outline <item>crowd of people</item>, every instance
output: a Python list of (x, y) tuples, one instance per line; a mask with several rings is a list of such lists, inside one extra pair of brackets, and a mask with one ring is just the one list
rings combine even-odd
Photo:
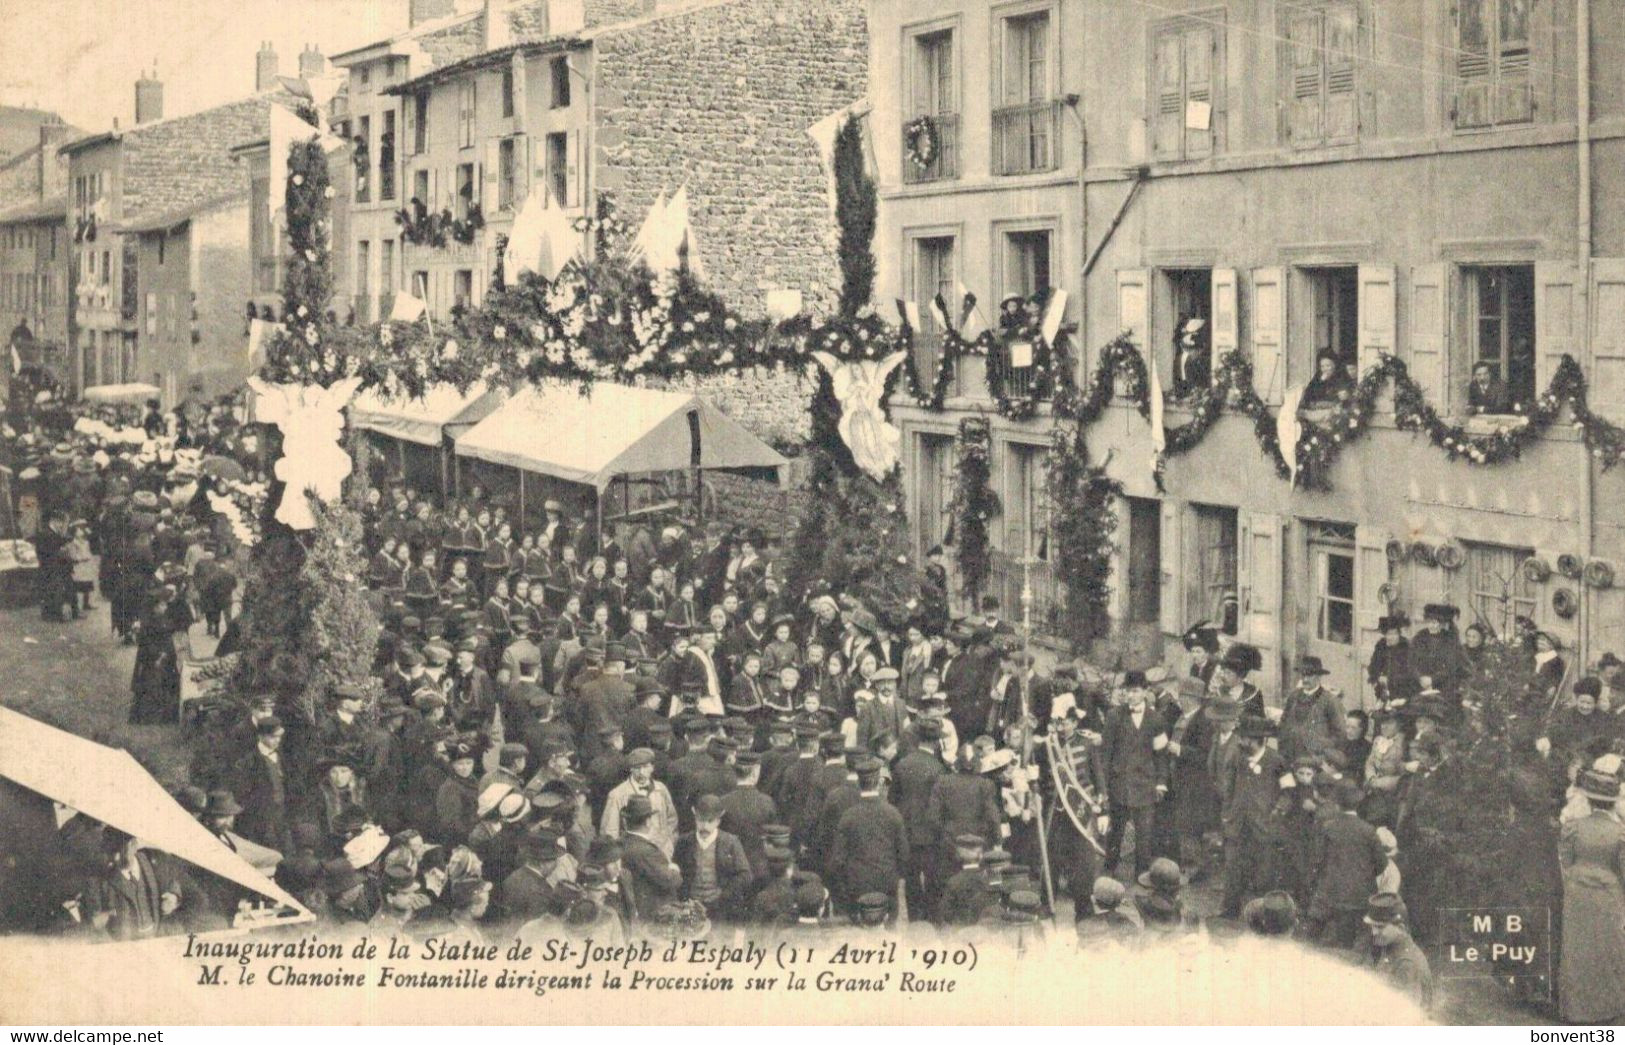
[[(1217, 930), (1289, 935), (1363, 958), (1423, 1005), (1432, 991), (1424, 943), (1449, 896), (1414, 825), (1468, 715), (1483, 649), (1504, 640), (1473, 624), (1458, 636), (1453, 606), (1429, 605), (1415, 637), (1404, 614), (1390, 614), (1368, 672), (1375, 710), (1326, 686), (1327, 669), (1313, 656), (1299, 656), (1277, 701), (1260, 689), (1260, 651), (1203, 621), (1183, 635), (1183, 655), (1150, 669), (1104, 671), (1082, 655), (1042, 667), (990, 596), (965, 618), (888, 620), (841, 590), (786, 598), (778, 545), (750, 528), (669, 521), (621, 526), (604, 536), (551, 500), (538, 520), (521, 520), (479, 489), (444, 505), (401, 483), (368, 492), (364, 513), (369, 596), (383, 625), (372, 680), (335, 687), (313, 719), (268, 691), (224, 695), (192, 734), (191, 784), (176, 797), (227, 844), (275, 851), (275, 881), (324, 921), (475, 939), (500, 931), (613, 939), (739, 929), (761, 933), (924, 924), (1036, 939), (1069, 897), (1080, 946)], [(174, 720), (173, 640), (202, 616), (228, 654), (239, 640), (229, 565), (237, 551), (164, 456), (113, 455), (69, 437), (51, 453), (92, 461), (83, 496), (46, 513), (87, 529), (118, 634), (138, 646), (131, 714), (138, 723)], [(1625, 676), (1617, 656), (1571, 683), (1558, 641), (1530, 627), (1507, 640), (1526, 653), (1530, 706), (1542, 708), (1533, 744), (1573, 785), (1560, 850), (1575, 921), (1563, 941), (1565, 1014), (1592, 1019), (1625, 1016), (1625, 836), (1616, 815)], [(235, 885), (197, 879), (110, 828), (100, 836), (103, 870), (75, 895), (88, 926), (119, 938), (225, 924), (251, 896)], [(226, 453), (231, 424), (204, 423), (192, 441)], [(1218, 895), (1216, 913), (1192, 898), (1203, 885)], [(43, 611), (65, 605), (44, 583)]]

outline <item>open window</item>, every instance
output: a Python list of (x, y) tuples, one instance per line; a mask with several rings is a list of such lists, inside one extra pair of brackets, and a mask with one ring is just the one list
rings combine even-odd
[(1165, 307), (1159, 309), (1159, 333), (1165, 332), (1170, 349), (1158, 362), (1167, 366), (1170, 378), (1164, 381), (1165, 393), (1176, 399), (1187, 398), (1207, 388), (1212, 380), (1213, 294), (1213, 270), (1209, 268), (1171, 268), (1158, 271), (1157, 291)]
[(1534, 399), (1536, 376), (1535, 327), (1535, 267), (1531, 264), (1471, 265), (1460, 268), (1460, 280), (1466, 372), (1465, 399), (1468, 413), (1475, 415), (1498, 415), (1521, 412)]
[(912, 300), (920, 304), (921, 329), (915, 332), (915, 364), (921, 379), (929, 386), (935, 381), (941, 355), (941, 340), (943, 335), (933, 309), (926, 307), (939, 294), (947, 301), (954, 300), (956, 283), (956, 238), (952, 235), (931, 234), (910, 237), (908, 244), (911, 275)]
[(1302, 268), (1298, 271), (1302, 279), (1302, 312), (1294, 316), (1293, 344), (1294, 348), (1293, 372), (1308, 375), (1301, 404), (1306, 407), (1322, 407), (1334, 404), (1353, 390), (1359, 371), (1359, 270), (1356, 265)]
[(475, 166), (472, 162), (457, 165), (456, 174), (456, 184), (455, 217), (460, 220), (468, 219), (475, 197)]
[(912, 183), (955, 178), (959, 172), (959, 102), (954, 27), (950, 25), (919, 31), (912, 36), (909, 51), (905, 52), (909, 67), (907, 80), (911, 94), (909, 122), (920, 117), (930, 117), (937, 133), (937, 152), (922, 165), (906, 154), (903, 158), (903, 180)]
[(1238, 514), (1235, 508), (1193, 504), (1189, 515), (1192, 531), (1189, 549), (1189, 580), (1185, 587), (1187, 621), (1205, 620), (1213, 621), (1226, 635), (1237, 635), (1240, 625), (1238, 593)]

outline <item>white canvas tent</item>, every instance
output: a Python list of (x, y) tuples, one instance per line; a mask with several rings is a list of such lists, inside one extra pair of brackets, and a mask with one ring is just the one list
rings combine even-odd
[(500, 394), (487, 388), (483, 383), (475, 383), (465, 395), (450, 385), (437, 385), (427, 389), (424, 397), (391, 399), (378, 392), (369, 390), (359, 393), (349, 407), (351, 424), (405, 442), (438, 448), (446, 435), (455, 436), (487, 417), (500, 401)]
[(780, 469), (787, 463), (781, 455), (704, 399), (692, 393), (635, 387), (599, 382), (584, 396), (574, 384), (551, 383), (519, 392), (455, 440), (457, 456), (517, 469), (521, 478), (520, 495), (523, 513), (524, 474), (531, 473), (590, 487), (602, 513), (604, 492), (616, 478), (654, 473), (728, 469)]
[(315, 917), (294, 898), (228, 848), (178, 804), (132, 756), (59, 729), (0, 706), (0, 777), (139, 839), (145, 847), (159, 850), (297, 911), (298, 915), (283, 922), (311, 921)]
[(451, 385), (434, 385), (420, 398), (404, 397), (391, 399), (376, 391), (362, 391), (348, 407), (351, 425), (392, 440), (396, 468), (404, 478), (416, 472), (423, 482), (435, 481), (423, 473), (431, 471), (437, 476), (441, 494), (449, 487), (450, 453), (446, 440), (457, 436), (488, 416), (502, 401), (502, 393), (487, 388), (484, 383), (476, 383), (464, 394)]

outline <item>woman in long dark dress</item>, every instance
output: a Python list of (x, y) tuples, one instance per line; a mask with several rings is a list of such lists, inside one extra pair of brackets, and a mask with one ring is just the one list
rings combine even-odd
[(160, 588), (153, 602), (140, 619), (135, 667), (132, 679), (133, 698), (130, 719), (133, 724), (167, 724), (177, 722), (180, 686), (179, 663), (174, 641), (175, 634), (184, 634), (193, 622), (186, 601), (180, 597), (175, 586), (167, 584)]
[(1561, 1017), (1571, 1023), (1602, 1024), (1625, 1018), (1625, 830), (1615, 813), (1621, 787), (1617, 778), (1592, 769), (1581, 772), (1577, 785), (1590, 807), (1589, 815), (1562, 825), (1558, 851), (1563, 871), (1563, 930), (1558, 980)]

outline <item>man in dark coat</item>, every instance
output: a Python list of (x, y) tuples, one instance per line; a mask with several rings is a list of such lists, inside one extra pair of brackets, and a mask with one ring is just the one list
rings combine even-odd
[(1453, 630), (1453, 623), (1459, 612), (1455, 606), (1439, 603), (1425, 605), (1423, 612), (1423, 628), (1411, 641), (1410, 662), (1422, 689), (1435, 688), (1448, 699), (1455, 699), (1469, 671), (1468, 661)]
[(181, 887), (168, 862), (140, 848), (138, 841), (116, 828), (108, 827), (103, 832), (100, 853), (105, 862), (103, 869), (87, 882), (80, 896), (85, 921), (91, 929), (120, 941), (147, 938), (164, 934), (171, 928), (166, 924), (180, 906)]
[(551, 880), (560, 859), (565, 853), (563, 837), (550, 826), (536, 825), (528, 830), (520, 837), (518, 845), (520, 864), (501, 881), (497, 890), (496, 905), (502, 917), (518, 921), (527, 921), (558, 912), (568, 897), (568, 893)]
[(720, 797), (722, 811), (721, 830), (738, 838), (750, 863), (754, 877), (760, 879), (767, 872), (764, 836), (765, 826), (776, 822), (778, 814), (774, 801), (758, 787), (762, 756), (752, 751), (742, 751), (737, 754), (734, 769), (736, 779), (734, 789)]
[(885, 895), (890, 910), (895, 913), (898, 887), (910, 857), (910, 848), (902, 814), (881, 796), (879, 790), (882, 765), (877, 758), (864, 758), (857, 765), (860, 799), (842, 813), (837, 823), (826, 865), (835, 876), (838, 898), (854, 912), (858, 898), (868, 893)]
[(1403, 613), (1393, 613), (1379, 619), (1378, 628), (1383, 640), (1374, 648), (1367, 672), (1367, 680), (1374, 688), (1378, 701), (1385, 705), (1398, 701), (1407, 702), (1416, 698), (1421, 688), (1419, 678), (1412, 664), (1410, 646), (1402, 631), (1411, 623)]
[(1108, 872), (1119, 863), (1125, 828), (1132, 822), (1135, 830), (1135, 873), (1145, 873), (1153, 856), (1150, 846), (1158, 804), (1167, 792), (1165, 753), (1168, 742), (1164, 719), (1149, 707), (1150, 694), (1143, 671), (1128, 671), (1123, 679), (1126, 701), (1108, 714), (1103, 742), (1104, 777), (1110, 812), (1110, 823), (1106, 843)]
[(1283, 789), (1297, 786), (1288, 766), (1278, 753), (1266, 745), (1273, 728), (1265, 719), (1249, 716), (1242, 719), (1240, 727), (1240, 749), (1229, 765), (1228, 779), (1221, 781), (1222, 815), (1224, 838), (1224, 887), (1221, 913), (1226, 917), (1238, 918), (1245, 900), (1274, 888), (1274, 856), (1276, 837), (1277, 805)]
[(230, 774), (231, 786), (244, 810), (237, 818), (236, 831), (244, 837), (279, 851), (288, 851), (289, 844), (285, 774), (280, 749), (285, 730), (280, 719), (273, 716), (257, 721), (255, 746), (233, 768)]
[(1000, 821), (997, 790), (992, 780), (981, 775), (974, 749), (968, 746), (954, 772), (940, 775), (934, 779), (925, 817), (926, 830), (934, 840), (937, 856), (934, 861), (940, 886), (956, 864), (956, 840), (966, 834), (976, 834), (992, 846), (998, 841)]
[[(1343, 740), (1344, 718), (1343, 707), (1335, 694), (1320, 682), (1329, 673), (1317, 656), (1303, 655), (1296, 658), (1295, 671), (1299, 680), (1299, 687), (1286, 696), (1279, 725), (1279, 752), (1290, 765), (1300, 755), (1321, 756), (1340, 747)], [(1364, 896), (1359, 900), (1363, 908)]]
[(653, 808), (647, 797), (635, 794), (622, 809), (622, 832), (621, 837), (623, 874), (628, 879), (635, 905), (634, 916), (638, 921), (652, 921), (662, 906), (678, 901), (684, 883), (682, 873), (676, 863), (668, 859), (648, 835), (649, 824), (653, 816)]
[(626, 651), (618, 642), (606, 646), (602, 675), (581, 686), (578, 698), (581, 714), (583, 755), (590, 761), (602, 753), (609, 734), (604, 731), (609, 727), (623, 729), (636, 702), (635, 688), (625, 678)]
[(898, 759), (892, 770), (891, 798), (902, 815), (909, 834), (909, 854), (905, 876), (906, 891), (911, 911), (923, 913), (936, 908), (931, 888), (935, 883), (932, 865), (936, 851), (936, 841), (929, 829), (928, 813), (932, 789), (938, 777), (949, 772), (941, 757), (942, 724), (939, 719), (921, 717), (915, 721), (913, 729), (917, 742), (915, 747)]
[[(934, 912), (934, 919), (940, 928), (969, 926), (979, 924), (988, 909), (994, 903), (994, 892), (987, 873), (981, 864), (985, 841), (980, 835), (967, 833), (954, 840), (958, 869), (946, 880)], [(923, 912), (915, 911), (911, 903), (911, 917), (918, 919)]]
[(802, 796), (795, 807), (796, 818), (792, 821), (793, 837), (796, 846), (804, 850), (812, 845), (819, 817), (823, 810), (824, 802), (829, 793), (845, 784), (847, 775), (843, 738), (836, 732), (819, 737), (820, 765), (808, 776)]
[(1376, 888), (1376, 878), (1387, 865), (1387, 854), (1375, 828), (1361, 819), (1357, 811), (1364, 794), (1352, 780), (1339, 781), (1335, 794), (1338, 811), (1318, 820), (1318, 835), (1313, 844), (1314, 887), (1306, 924), (1308, 935), (1332, 947), (1352, 948), (1359, 939), (1366, 901)]
[(721, 800), (716, 795), (704, 794), (696, 800), (693, 811), (695, 829), (680, 836), (676, 844), (673, 860), (682, 874), (682, 894), (685, 899), (701, 901), (712, 921), (732, 922), (744, 918), (749, 886), (753, 878), (752, 866), (739, 839), (720, 827), (724, 812)]

